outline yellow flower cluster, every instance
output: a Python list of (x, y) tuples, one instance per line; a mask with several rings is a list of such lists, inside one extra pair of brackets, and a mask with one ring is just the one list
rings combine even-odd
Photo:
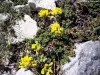
[(49, 15), (49, 11), (45, 9), (41, 9), (43, 10), (40, 10), (39, 14), (38, 12), (39, 16), (40, 17), (48, 16)]
[(51, 24), (50, 29), (51, 27), (51, 32), (57, 34), (61, 34), (61, 33), (63, 30), (62, 26), (61, 28), (60, 25), (58, 22), (54, 22), (56, 23)]
[(57, 7), (53, 9), (49, 12), (48, 10), (44, 9), (40, 10), (38, 14), (39, 16), (40, 17), (49, 16), (50, 14), (53, 15), (53, 16), (62, 14), (62, 9), (58, 7)]
[(43, 69), (41, 70), (41, 74), (42, 74), (45, 75), (43, 74), (50, 75), (50, 73), (53, 73), (52, 67), (53, 63), (52, 61), (50, 64), (45, 64)]
[(62, 9), (57, 7), (53, 9), (52, 8), (51, 14), (54, 15), (58, 15), (62, 14)]
[(32, 59), (32, 57), (27, 55), (25, 56), (24, 57), (20, 59), (19, 66), (19, 68), (24, 68), (30, 65), (30, 63)]
[(26, 68), (31, 65), (34, 66), (38, 65), (37, 64), (36, 60), (32, 60), (32, 57), (27, 55), (25, 56), (24, 57), (20, 59), (19, 64), (19, 66), (17, 67), (22, 68)]
[(33, 44), (32, 43), (31, 48), (37, 51), (39, 51), (41, 49), (41, 45), (37, 42), (39, 41), (35, 41), (35, 44)]

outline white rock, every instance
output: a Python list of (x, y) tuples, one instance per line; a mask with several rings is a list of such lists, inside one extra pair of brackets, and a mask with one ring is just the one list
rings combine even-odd
[(8, 72), (9, 73), (0, 74), (1, 75), (13, 75), (11, 74)]
[(25, 5), (16, 5), (14, 8), (16, 9), (25, 7)]
[[(38, 27), (37, 27), (37, 22), (30, 17), (29, 15), (26, 15), (24, 16), (24, 20), (19, 20), (19, 21), (16, 21), (17, 24), (12, 27), (14, 28), (15, 34), (17, 36), (17, 38), (10, 36), (8, 38), (9, 41), (13, 43), (20, 42), (23, 41), (25, 38), (33, 38), (36, 35), (38, 29)], [(24, 20), (26, 20), (24, 21)]]
[(8, 19), (9, 17), (9, 15), (8, 14), (4, 14), (0, 13), (0, 21), (4, 21)]
[[(36, 5), (36, 9), (37, 7), (42, 7), (42, 8), (51, 9), (55, 8), (56, 7), (55, 2), (56, 0), (28, 0), (28, 4), (30, 4), (31, 3), (32, 6), (32, 3), (33, 3), (33, 7), (32, 8), (35, 8), (35, 5)], [(34, 4), (36, 4), (34, 5)]]
[(24, 68), (22, 68), (18, 70), (15, 75), (34, 75), (33, 72), (29, 71), (31, 70), (27, 70)]

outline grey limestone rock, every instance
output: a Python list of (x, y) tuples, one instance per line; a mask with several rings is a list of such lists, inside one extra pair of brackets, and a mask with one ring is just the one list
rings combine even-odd
[(63, 66), (64, 75), (100, 75), (100, 42), (98, 41), (88, 41), (88, 42), (77, 44), (76, 45), (75, 54), (76, 52), (76, 57), (74, 58), (70, 58), (72, 59), (70, 63), (67, 63), (64, 65)]

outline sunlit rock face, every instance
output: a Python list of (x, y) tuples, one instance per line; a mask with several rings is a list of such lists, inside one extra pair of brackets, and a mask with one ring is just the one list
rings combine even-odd
[(63, 75), (100, 75), (100, 42), (98, 41), (88, 41), (88, 42), (77, 44), (75, 44), (76, 48), (75, 50), (76, 56), (75, 58), (71, 58), (71, 62), (69, 63), (65, 63), (67, 64), (63, 65), (62, 70), (63, 68)]
[(39, 7), (48, 9), (52, 9), (56, 7), (55, 2), (57, 0), (28, 0), (28, 4), (34, 9)]
[(34, 75), (33, 72), (29, 71), (31, 70), (27, 70), (24, 68), (20, 69), (16, 72), (16, 74), (14, 75)]
[(13, 43), (20, 42), (24, 40), (26, 38), (33, 38), (36, 34), (38, 29), (37, 24), (38, 23), (34, 20), (28, 15), (24, 15), (24, 20), (22, 20), (16, 21), (17, 24), (13, 26), (15, 33), (15, 34), (17, 37), (16, 38), (11, 36), (8, 37), (8, 40)]

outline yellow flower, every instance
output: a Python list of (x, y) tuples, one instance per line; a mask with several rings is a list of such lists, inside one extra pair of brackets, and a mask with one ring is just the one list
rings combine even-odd
[(63, 28), (60, 28), (56, 31), (54, 32), (57, 34), (61, 34), (61, 33), (63, 30)]
[(44, 67), (41, 71), (41, 74), (45, 74), (45, 69)]
[(41, 49), (41, 45), (39, 43), (36, 50), (40, 50)]
[(38, 51), (41, 49), (41, 45), (37, 42), (39, 41), (35, 41), (35, 44), (33, 44), (32, 43), (31, 48)]
[(53, 62), (50, 62), (49, 66), (52, 66), (53, 64)]
[(54, 22), (56, 23), (51, 24), (50, 28), (51, 26), (51, 32), (53, 32), (57, 31), (58, 28), (60, 28), (60, 24), (58, 22)]
[(23, 68), (23, 66), (21, 65), (19, 65), (18, 68)]
[(32, 44), (31, 48), (34, 49), (36, 48), (36, 44)]
[(47, 72), (46, 75), (50, 75), (50, 72)]
[(58, 7), (57, 7), (53, 9), (52, 8), (51, 14), (54, 15), (58, 15), (62, 14), (62, 9)]
[(53, 73), (52, 69), (50, 68), (52, 67), (49, 67), (48, 72)]
[(19, 66), (17, 67), (21, 68), (25, 68), (30, 65), (30, 63), (32, 59), (32, 57), (27, 55), (25, 56), (24, 57), (20, 59), (19, 64)]
[(45, 9), (41, 9), (43, 10), (40, 10), (39, 14), (38, 12), (39, 16), (40, 17), (49, 16), (49, 11)]
[(44, 67), (47, 67), (48, 65), (49, 64), (45, 64)]
[(8, 41), (7, 45), (8, 44), (9, 47), (11, 44), (12, 43)]
[(54, 22), (56, 23), (51, 24), (50, 29), (51, 27), (51, 32), (56, 34), (60, 34), (63, 30), (63, 28), (61, 28), (59, 23), (58, 22)]
[(37, 61), (35, 60), (32, 61), (32, 66), (36, 66), (37, 65)]

